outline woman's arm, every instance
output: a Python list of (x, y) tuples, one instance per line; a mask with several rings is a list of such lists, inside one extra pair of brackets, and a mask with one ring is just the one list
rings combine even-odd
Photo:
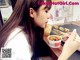
[(61, 54), (58, 59), (59, 60), (66, 60), (77, 50), (80, 46), (80, 42), (76, 41), (75, 36), (76, 38), (76, 33), (74, 32), (72, 32), (70, 36), (66, 42), (65, 43)]

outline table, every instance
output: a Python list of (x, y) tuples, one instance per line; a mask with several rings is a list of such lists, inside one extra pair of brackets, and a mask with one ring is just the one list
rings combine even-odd
[[(78, 26), (74, 24), (68, 24), (64, 25), (61, 25), (62, 27), (69, 28), (71, 31), (76, 28), (79, 35), (80, 37), (80, 31), (79, 33), (80, 29), (80, 26)], [(62, 46), (59, 48), (51, 48), (51, 47), (49, 48), (53, 51), (51, 52), (57, 56), (56, 59), (57, 60), (57, 59), (60, 55), (62, 51)], [(78, 51), (77, 51), (67, 60), (80, 60), (80, 52)], [(44, 40), (48, 46), (48, 42), (46, 37), (45, 35)]]

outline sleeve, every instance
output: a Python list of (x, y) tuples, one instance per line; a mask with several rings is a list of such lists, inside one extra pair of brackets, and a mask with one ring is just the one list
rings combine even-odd
[(24, 34), (20, 33), (16, 36), (5, 45), (5, 48), (11, 48), (12, 50), (12, 56), (10, 60), (31, 60), (32, 54), (30, 45), (28, 43), (27, 39), (26, 39)]

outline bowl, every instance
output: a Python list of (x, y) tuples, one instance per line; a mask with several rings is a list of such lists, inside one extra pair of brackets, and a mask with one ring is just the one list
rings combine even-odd
[(50, 35), (47, 37), (49, 44), (49, 46), (53, 48), (58, 48), (62, 45), (61, 44), (62, 37), (58, 35)]

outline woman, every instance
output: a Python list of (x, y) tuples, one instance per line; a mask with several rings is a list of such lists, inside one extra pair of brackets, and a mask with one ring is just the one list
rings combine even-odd
[[(39, 44), (40, 45), (39, 47), (44, 46), (42, 45), (46, 46), (43, 44), (41, 44), (43, 39), (43, 27), (44, 29), (46, 25), (48, 20), (46, 19), (50, 18), (48, 16), (48, 11), (50, 7), (49, 5), (45, 6), (47, 5), (40, 5), (39, 6), (38, 1), (41, 2), (48, 1), (46, 0), (17, 0), (14, 10), (11, 16), (7, 22), (0, 31), (0, 51), (2, 47), (2, 49), (11, 49), (12, 55), (10, 59), (7, 60), (31, 60), (32, 54), (35, 53), (34, 56), (34, 58), (36, 54), (37, 54), (35, 50), (34, 52), (34, 48), (38, 48), (38, 46), (37, 47), (35, 46)], [(72, 54), (67, 54), (66, 52), (67, 56), (64, 56), (66, 51), (66, 48), (67, 50), (67, 52), (71, 52), (71, 48), (68, 47), (71, 46), (70, 44), (72, 43), (75, 47), (73, 52), (72, 53), (78, 48), (79, 44), (78, 42), (74, 42), (77, 44), (73, 44), (73, 40), (74, 40), (76, 34), (74, 34), (72, 33), (70, 37), (74, 37), (73, 38), (69, 38), (64, 46), (63, 51), (60, 57), (59, 56), (59, 60), (65, 60)], [(69, 44), (69, 43), (71, 39), (72, 42)], [(44, 55), (46, 55), (46, 52), (45, 53)], [(67, 48), (69, 48), (68, 50)], [(45, 52), (46, 50), (47, 50), (46, 48)], [(39, 55), (41, 55), (40, 53)], [(40, 42), (37, 42), (38, 41)]]
[(11, 60), (31, 60), (31, 59), (33, 53), (31, 52), (34, 52), (35, 44), (37, 42), (34, 42), (40, 38), (41, 39), (43, 39), (43, 27), (44, 29), (46, 25), (49, 17), (48, 15), (48, 11), (50, 8), (50, 6), (49, 5), (45, 6), (47, 5), (41, 5), (37, 3), (40, 2), (45, 2), (43, 1), (47, 2), (51, 0), (17, 0), (14, 10), (10, 18), (9, 19), (0, 31), (0, 51), (2, 47), (2, 49), (4, 49), (8, 48), (11, 49), (12, 55), (10, 59)]

